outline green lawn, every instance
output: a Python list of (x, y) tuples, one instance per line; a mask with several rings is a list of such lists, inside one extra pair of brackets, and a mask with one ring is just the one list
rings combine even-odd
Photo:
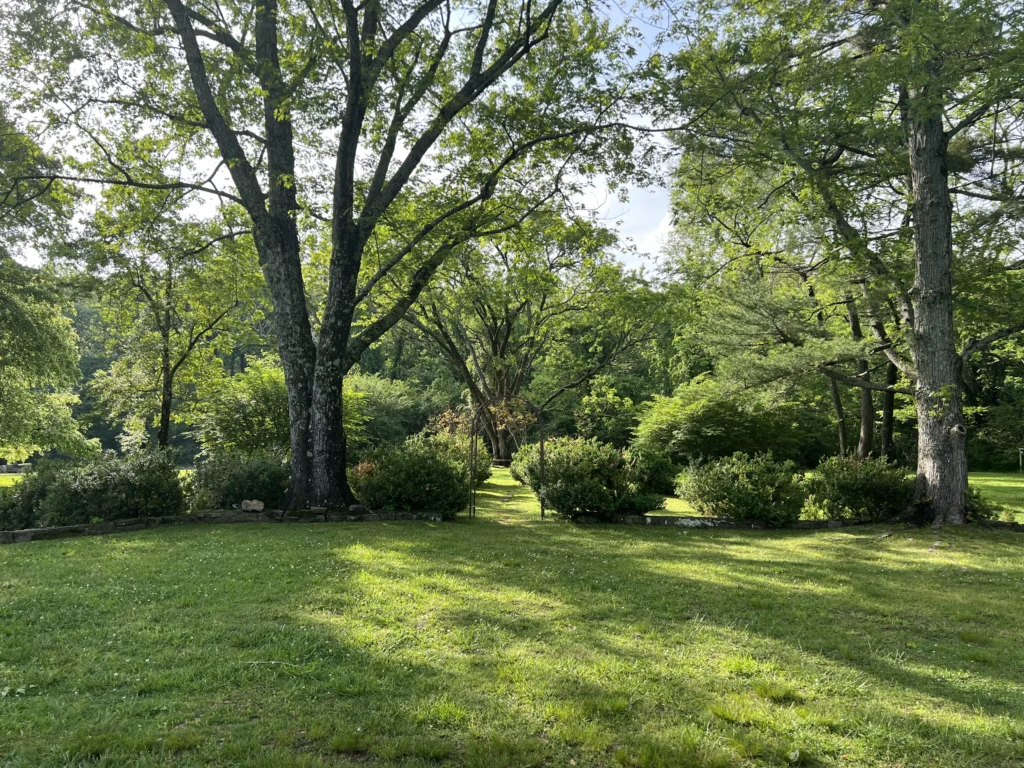
[(1024, 522), (1024, 475), (1016, 473), (986, 473), (976, 472), (970, 474), (970, 483), (980, 489), (984, 498), (996, 503), (1003, 505), (1015, 513), (1018, 522)]
[(535, 500), (501, 471), (483, 491), (477, 520), (318, 525), (193, 527), (1, 547), (0, 564), (0, 764), (15, 766), (111, 765), (554, 766), (1024, 766), (1024, 537), (1009, 532), (875, 527), (835, 531), (702, 531), (540, 523)]
[(22, 479), (23, 475), (11, 474), (0, 474), (0, 488), (13, 486)]

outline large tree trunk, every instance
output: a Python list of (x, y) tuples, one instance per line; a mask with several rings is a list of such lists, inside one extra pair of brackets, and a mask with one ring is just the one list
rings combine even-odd
[(293, 508), (308, 508), (311, 502), (313, 445), (310, 436), (313, 374), (317, 360), (305, 300), (300, 260), (298, 234), (293, 221), (287, 217), (253, 233), (261, 265), (273, 298), (275, 328), (278, 338), (278, 348), (283, 367), (288, 397), (291, 453), (290, 468), (289, 505)]
[(499, 427), (497, 420), (491, 412), (486, 409), (483, 426), (491, 451), (491, 460), (504, 466), (510, 463), (512, 459), (512, 443), (511, 434), (508, 429)]
[(512, 436), (508, 429), (502, 428), (496, 429), (496, 441), (493, 448), (493, 460), (501, 466), (506, 466), (512, 461)]
[(919, 435), (918, 444), (917, 492), (919, 501), (929, 501), (934, 512), (934, 524), (963, 524), (966, 520), (967, 469), (966, 434), (962, 411), (962, 363), (956, 347), (952, 298), (952, 206), (949, 192), (946, 156), (948, 138), (944, 133), (941, 110), (930, 102), (935, 95), (924, 88), (909, 92), (908, 142), (913, 194), (913, 218), (916, 271), (914, 287), (911, 292), (914, 314), (911, 338), (917, 375), (916, 396)]
[(330, 281), (317, 346), (317, 363), (313, 383), (311, 420), (313, 453), (313, 496), (316, 504), (331, 508), (346, 506), (356, 501), (347, 480), (347, 447), (342, 416), (343, 401), (342, 392), (344, 377), (347, 372), (347, 356), (354, 310), (361, 250), (355, 227), (347, 216), (335, 220), (332, 230), (332, 260)]
[(347, 443), (343, 423), (343, 401), (342, 392), (345, 370), (344, 360), (350, 323), (344, 322), (344, 328), (335, 327), (331, 332), (322, 329), (317, 352), (318, 362), (314, 378), (311, 419), (313, 452), (313, 497), (317, 505), (335, 508), (355, 503), (355, 499), (347, 480)]

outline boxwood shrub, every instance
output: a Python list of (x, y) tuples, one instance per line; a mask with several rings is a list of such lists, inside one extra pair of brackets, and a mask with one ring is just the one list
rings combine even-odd
[(169, 451), (147, 451), (120, 457), (108, 452), (87, 463), (42, 462), (23, 481), (0, 497), (0, 528), (8, 530), (23, 528), (67, 525), (139, 517), (183, 514), (184, 499), (175, 464), (175, 455)]
[(804, 480), (804, 488), (808, 496), (805, 508), (809, 516), (830, 519), (862, 519), (876, 521), (890, 520), (905, 513), (914, 496), (914, 481), (906, 475), (906, 471), (880, 458), (861, 459), (846, 457), (831, 457), (822, 461), (813, 473)]
[(466, 507), (470, 490), (469, 469), (464, 460), (453, 456), (449, 446), (440, 441), (418, 436), (408, 440), (400, 446), (383, 446), (375, 450), (349, 472), (349, 478), (353, 491), (359, 500), (368, 507), (375, 510), (423, 512), (434, 512), (450, 518)]
[(512, 463), (511, 471), (514, 478), (532, 488), (556, 514), (571, 519), (587, 516), (607, 519), (615, 514), (637, 515), (660, 509), (664, 504), (663, 496), (648, 487), (648, 482), (656, 470), (656, 464), (645, 460), (641, 454), (630, 456), (609, 445), (590, 439), (561, 437), (550, 440), (545, 445), (545, 462), (543, 483), (540, 476), (539, 445), (526, 446), (517, 453)]
[(691, 503), (700, 514), (748, 522), (757, 522), (769, 527), (776, 527), (799, 519), (804, 497), (794, 463), (789, 461), (777, 462), (770, 453), (757, 454), (752, 457), (740, 451), (731, 456), (704, 464), (692, 466), (680, 474), (677, 480), (677, 495)]

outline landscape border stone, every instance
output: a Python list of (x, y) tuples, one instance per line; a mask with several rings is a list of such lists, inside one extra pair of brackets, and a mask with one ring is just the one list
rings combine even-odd
[[(366, 512), (364, 507), (355, 505), (348, 511), (333, 511), (307, 510), (297, 511), (267, 510), (260, 512), (236, 510), (214, 510), (179, 516), (175, 515), (133, 518), (102, 522), (0, 532), (0, 544), (9, 544), (136, 531), (162, 527), (209, 524), (254, 523), (281, 523), (364, 522), (414, 520), (439, 522), (445, 520), (441, 515), (434, 513), (386, 512)], [(604, 524), (660, 526), (673, 526), (698, 529), (742, 529), (769, 530), (763, 526), (720, 518), (663, 515), (629, 516), (621, 515), (606, 521), (590, 517), (577, 518), (574, 522), (578, 524)], [(836, 520), (800, 520), (780, 527), (789, 530), (831, 529), (871, 524), (865, 520), (840, 521)], [(982, 527), (1019, 532), (1024, 532), (1024, 524), (1012, 522), (984, 520), (977, 523)]]
[(131, 518), (93, 523), (9, 531), (0, 531), (0, 544), (7, 544), (136, 531), (155, 528), (189, 525), (247, 523), (280, 523), (284, 524), (332, 522), (359, 522), (405, 520), (440, 521), (444, 518), (436, 513), (381, 512), (370, 513), (364, 512), (327, 511), (323, 512), (307, 510), (297, 511), (269, 510), (254, 512), (232, 509), (206, 511), (193, 514)]
[[(608, 524), (662, 526), (674, 526), (692, 528), (755, 529), (769, 530), (768, 527), (755, 523), (735, 521), (731, 519), (693, 516), (651, 515), (617, 515), (608, 520), (584, 516), (573, 520), (578, 524)], [(781, 526), (780, 529), (816, 529), (837, 528), (855, 525), (863, 525), (869, 522), (861, 520), (846, 521), (830, 520), (799, 520), (794, 523)]]

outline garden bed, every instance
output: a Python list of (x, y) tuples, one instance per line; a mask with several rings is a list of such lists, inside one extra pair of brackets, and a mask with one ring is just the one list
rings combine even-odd
[[(7, 531), (0, 531), (0, 544), (23, 543), (34, 541), (129, 532), (154, 528), (201, 524), (362, 522), (406, 520), (441, 521), (443, 516), (434, 513), (386, 512), (368, 512), (364, 513), (272, 510), (257, 512), (250, 512), (232, 509), (207, 511), (193, 514), (143, 517), (93, 523)], [(578, 518), (575, 522), (582, 525), (604, 524), (640, 526), (669, 526), (706, 529), (764, 529), (764, 526), (721, 518), (668, 515), (629, 516), (621, 515), (608, 520), (586, 517)], [(782, 529), (831, 529), (871, 524), (864, 520), (843, 521), (835, 520), (800, 520), (782, 527)], [(999, 521), (980, 521), (980, 526), (1024, 532), (1024, 524)]]
[(391, 520), (412, 520), (441, 521), (443, 516), (433, 513), (384, 512), (354, 514), (343, 512), (290, 511), (272, 510), (257, 512), (249, 512), (237, 510), (212, 510), (193, 514), (143, 517), (93, 523), (7, 531), (0, 531), (0, 544), (21, 543), (40, 540), (111, 534), (165, 527), (201, 524), (359, 522)]

